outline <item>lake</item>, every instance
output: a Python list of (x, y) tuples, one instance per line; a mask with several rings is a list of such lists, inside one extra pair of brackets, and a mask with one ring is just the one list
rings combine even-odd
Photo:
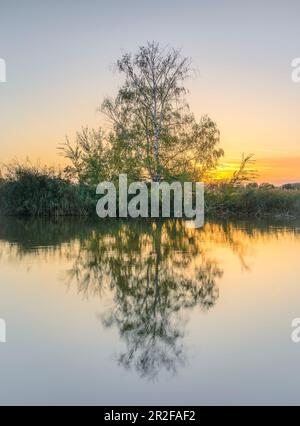
[(103, 405), (194, 405), (237, 404), (300, 404), (300, 344), (292, 343), (292, 319), (300, 317), (300, 222), (265, 221), (243, 222), (207, 222), (203, 229), (188, 229), (183, 222), (172, 220), (162, 222), (140, 221), (123, 221), (43, 220), (0, 219), (0, 316), (6, 323), (6, 343), (0, 343), (0, 404)]

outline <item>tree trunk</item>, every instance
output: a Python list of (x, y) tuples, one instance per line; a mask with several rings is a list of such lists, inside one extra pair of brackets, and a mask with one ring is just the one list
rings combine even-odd
[(160, 129), (156, 128), (155, 143), (154, 148), (155, 166), (155, 182), (160, 182), (161, 178), (160, 171), (159, 150), (159, 130)]

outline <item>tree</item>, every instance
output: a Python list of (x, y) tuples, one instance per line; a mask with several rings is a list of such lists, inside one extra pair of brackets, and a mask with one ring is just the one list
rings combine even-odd
[(181, 56), (181, 51), (171, 48), (161, 48), (159, 44), (152, 42), (138, 49), (136, 55), (125, 53), (117, 63), (117, 69), (126, 79), (114, 99), (108, 98), (104, 100), (101, 109), (112, 125), (110, 132), (107, 136), (100, 130), (96, 132), (85, 129), (77, 135), (74, 148), (68, 139), (60, 148), (65, 156), (73, 163), (67, 170), (69, 175), (88, 183), (98, 184), (103, 175), (113, 180), (121, 173), (126, 173), (131, 180), (171, 181), (179, 179), (192, 181), (201, 180), (205, 173), (216, 166), (220, 157), (224, 155), (223, 149), (218, 148), (220, 136), (217, 126), (209, 117), (204, 116), (197, 122), (185, 100), (186, 91), (184, 83), (191, 73), (191, 60)]
[(170, 48), (160, 48), (159, 44), (153, 42), (144, 47), (140, 47), (136, 55), (126, 54), (117, 62), (118, 71), (125, 76), (125, 81), (115, 99), (105, 99), (101, 109), (109, 119), (113, 126), (113, 133), (111, 137), (113, 150), (122, 151), (122, 159), (129, 163), (134, 163), (138, 168), (140, 177), (157, 181), (164, 179), (170, 180), (181, 177), (200, 177), (209, 168), (214, 168), (218, 160), (223, 154), (223, 150), (217, 148), (219, 141), (219, 132), (215, 123), (205, 116), (197, 123), (193, 114), (191, 114), (184, 98), (186, 90), (183, 84), (191, 72), (191, 61), (187, 58), (182, 57), (180, 51)]

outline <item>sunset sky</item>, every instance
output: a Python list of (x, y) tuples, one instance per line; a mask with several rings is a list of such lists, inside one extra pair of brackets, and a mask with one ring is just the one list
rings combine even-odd
[(57, 146), (68, 134), (71, 139), (82, 126), (98, 127), (103, 124), (103, 118), (97, 109), (105, 96), (115, 94), (121, 79), (111, 71), (115, 60), (125, 51), (134, 51), (149, 40), (182, 48), (182, 54), (192, 57), (197, 76), (188, 82), (190, 107), (197, 117), (206, 114), (216, 121), (221, 132), (222, 145), (226, 152), (223, 167), (230, 170), (245, 152), (255, 154), (261, 181), (277, 183), (300, 181), (300, 84), (292, 82), (292, 60), (300, 55), (300, 0), (278, 1), (274, 0), (243, 2), (239, 1), (159, 0), (146, 1), (142, 0), (65, 0), (46, 2), (39, 0), (0, 0), (0, 55), (7, 63), (7, 83), (0, 83), (0, 162), (6, 162), (14, 158), (23, 160), (28, 156), (34, 161), (51, 164), (62, 164), (63, 160), (57, 154)]

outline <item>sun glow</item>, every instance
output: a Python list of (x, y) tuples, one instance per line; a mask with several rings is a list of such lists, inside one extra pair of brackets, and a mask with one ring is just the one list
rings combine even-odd
[(240, 160), (229, 160), (219, 164), (215, 170), (211, 172), (207, 180), (211, 180), (219, 182), (226, 181), (227, 181), (231, 179), (235, 171), (239, 169), (240, 164)]
[[(260, 183), (271, 183), (277, 185), (281, 185), (285, 183), (294, 183), (300, 181), (300, 157), (270, 158), (254, 158), (255, 162), (248, 168), (256, 171), (257, 176), (254, 180)], [(207, 180), (212, 181), (221, 182), (230, 180), (235, 172), (240, 168), (241, 159), (228, 157), (221, 161), (215, 170), (211, 172)]]

